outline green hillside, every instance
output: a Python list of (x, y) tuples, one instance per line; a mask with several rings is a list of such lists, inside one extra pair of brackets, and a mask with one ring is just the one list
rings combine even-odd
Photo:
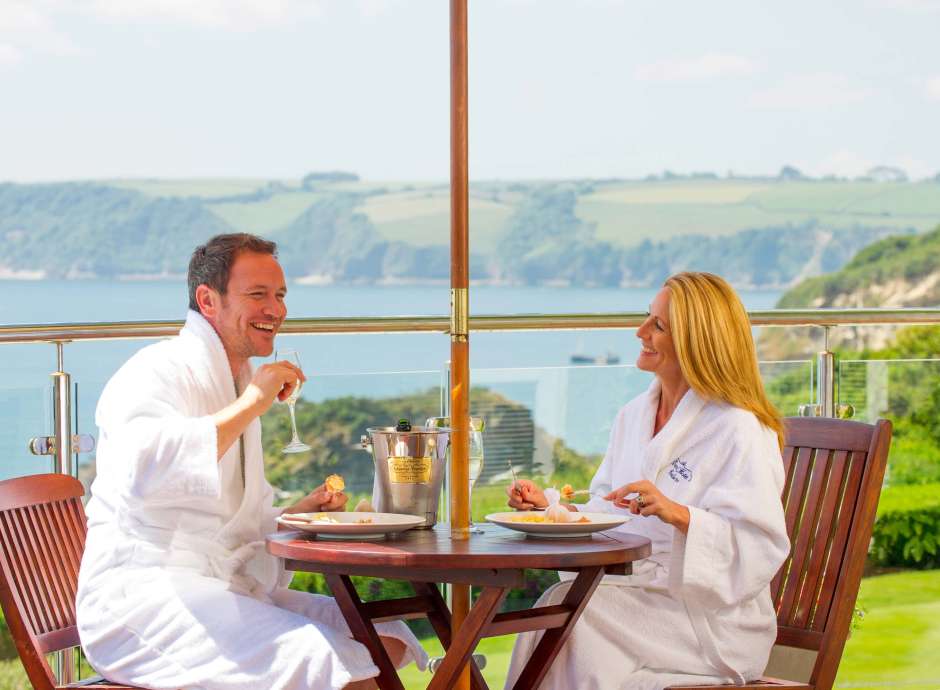
[[(778, 305), (782, 308), (842, 306), (845, 301), (856, 295), (860, 298), (880, 292), (884, 292), (883, 287), (890, 284), (913, 286), (927, 282), (933, 283), (940, 272), (940, 227), (928, 233), (917, 236), (894, 236), (880, 240), (862, 250), (840, 270), (834, 273), (809, 279), (796, 286), (781, 297)], [(902, 306), (934, 306), (940, 303), (940, 286), (932, 284), (921, 290), (911, 290), (897, 296), (904, 300)], [(861, 306), (877, 307), (885, 304), (870, 302)]]
[[(940, 305), (940, 225), (933, 230), (921, 235), (896, 235), (878, 240), (861, 250), (838, 270), (803, 280), (784, 294), (778, 302), (777, 308), (825, 308), (934, 307)], [(767, 360), (809, 356), (818, 348), (819, 329), (770, 329), (760, 332), (758, 345), (761, 356)], [(897, 330), (889, 326), (871, 326), (864, 328), (836, 328), (831, 331), (831, 348), (855, 351), (884, 348)]]
[[(940, 222), (940, 182), (915, 183), (719, 178), (713, 175), (644, 180), (602, 180), (480, 181), (470, 189), (471, 276), (474, 280), (523, 285), (653, 286), (676, 270), (716, 270), (737, 285), (778, 289), (839, 268), (861, 248), (888, 235), (924, 232)], [(178, 275), (185, 272), (188, 253), (194, 245), (219, 232), (248, 231), (278, 239), (289, 276), (324, 283), (446, 281), (449, 259), (450, 194), (446, 182), (362, 181), (353, 172), (312, 172), (301, 179), (107, 180), (97, 182), (42, 184), (0, 184), (0, 274), (16, 271), (47, 277), (108, 277)]]
[[(714, 236), (763, 227), (803, 224), (813, 219), (825, 228), (850, 228), (863, 225), (924, 231), (940, 222), (940, 186), (935, 182), (860, 182), (803, 180), (684, 178), (652, 181), (598, 180), (580, 184), (575, 215), (598, 228), (594, 239), (624, 247), (686, 234)], [(301, 214), (306, 198), (298, 193), (306, 191), (299, 180), (158, 180), (118, 181), (106, 183), (152, 196), (189, 196), (212, 201), (211, 208), (235, 228), (248, 231), (284, 226)], [(317, 186), (319, 192), (351, 192), (363, 195), (362, 209), (385, 240), (407, 242), (416, 246), (447, 244), (449, 229), (449, 185), (441, 182), (386, 182), (345, 180)], [(480, 252), (488, 252), (514, 209), (531, 191), (556, 186), (554, 181), (477, 182), (471, 185), (471, 224)], [(223, 200), (227, 196), (248, 195), (268, 186), (278, 187), (270, 198), (249, 203)]]

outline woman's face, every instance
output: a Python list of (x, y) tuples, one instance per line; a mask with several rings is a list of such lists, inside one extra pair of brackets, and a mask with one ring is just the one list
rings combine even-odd
[(641, 350), (636, 363), (639, 369), (653, 373), (661, 380), (671, 381), (683, 379), (679, 363), (673, 343), (669, 320), (669, 309), (670, 293), (668, 289), (662, 288), (651, 303), (648, 317), (637, 330), (636, 335), (641, 341)]

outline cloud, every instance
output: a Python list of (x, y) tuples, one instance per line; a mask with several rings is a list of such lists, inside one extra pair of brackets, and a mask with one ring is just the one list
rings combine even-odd
[(84, 13), (103, 19), (122, 22), (145, 21), (159, 21), (233, 30), (252, 30), (261, 26), (283, 25), (308, 17), (321, 15), (321, 0), (132, 0), (84, 0), (82, 7)]
[(774, 86), (753, 93), (749, 100), (749, 105), (756, 108), (793, 109), (814, 109), (825, 108), (863, 102), (873, 94), (870, 89), (852, 84), (845, 75), (825, 72), (787, 76), (782, 82)]
[[(18, 63), (35, 54), (71, 55), (80, 52), (76, 42), (61, 28), (69, 19), (77, 17), (116, 23), (159, 22), (231, 31), (251, 31), (268, 26), (284, 26), (322, 14), (325, 0), (0, 0), (0, 64), (7, 65)], [(361, 0), (360, 13), (374, 12), (376, 6), (394, 0)]]
[(924, 87), (924, 92), (928, 100), (935, 101), (940, 101), (940, 76), (935, 76), (925, 80)]
[(77, 49), (73, 41), (64, 33), (55, 28), (49, 14), (49, 4), (40, 1), (32, 2), (25, 0), (3, 0), (0, 4), (0, 64), (10, 65), (22, 62), (28, 54), (39, 53), (67, 55), (76, 53)]
[(373, 19), (386, 14), (393, 10), (395, 5), (399, 4), (399, 0), (358, 0), (358, 10), (361, 15), (368, 19)]
[(9, 44), (0, 43), (0, 68), (6, 67), (18, 64), (22, 59), (22, 54), (20, 50), (14, 46)]
[(637, 67), (634, 74), (637, 79), (644, 81), (689, 81), (729, 77), (749, 76), (758, 72), (761, 68), (755, 61), (743, 56), (730, 54), (708, 53), (699, 57), (658, 61)]
[(923, 13), (940, 12), (940, 0), (875, 0), (874, 6), (887, 9)]

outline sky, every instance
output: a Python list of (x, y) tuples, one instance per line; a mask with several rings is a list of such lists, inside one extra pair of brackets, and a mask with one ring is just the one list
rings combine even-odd
[[(857, 176), (877, 165), (898, 166), (916, 180), (940, 173), (940, 0), (715, 1), (635, 0), (470, 0), (470, 171), (472, 180), (595, 177), (640, 177), (661, 171), (772, 174), (790, 164), (811, 175)], [(347, 170), (371, 180), (446, 181), (449, 173), (449, 3), (445, 0), (0, 0), (0, 181), (22, 182), (72, 179), (232, 177), (294, 179), (312, 171)]]

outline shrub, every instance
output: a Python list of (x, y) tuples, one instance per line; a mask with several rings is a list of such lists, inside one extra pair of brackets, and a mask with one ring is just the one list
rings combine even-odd
[(912, 428), (911, 433), (897, 435), (892, 441), (888, 463), (888, 481), (892, 486), (910, 484), (933, 484), (940, 483), (940, 449), (934, 440), (928, 438), (916, 428)]
[(925, 569), (940, 567), (940, 484), (890, 486), (883, 490), (873, 533), (871, 557), (877, 565)]

